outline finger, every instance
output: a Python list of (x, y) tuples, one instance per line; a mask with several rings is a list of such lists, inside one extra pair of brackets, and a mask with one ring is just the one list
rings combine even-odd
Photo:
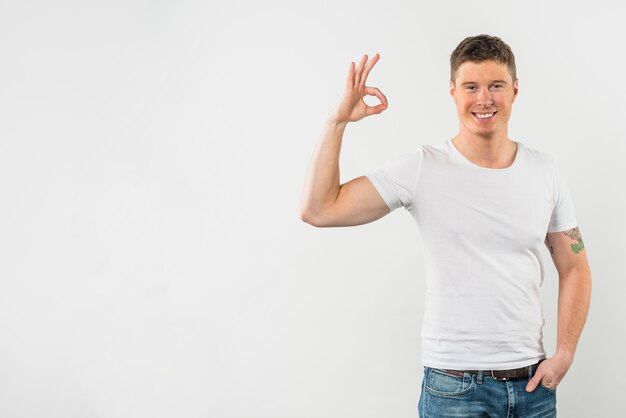
[(376, 96), (381, 102), (382, 104), (387, 105), (388, 105), (388, 101), (386, 97), (378, 88), (374, 87), (368, 87), (366, 86), (365, 88), (368, 95)]
[(367, 66), (368, 62), (367, 59), (367, 55), (366, 53), (361, 61), (361, 65), (359, 65), (359, 81), (357, 85), (357, 86), (366, 84), (365, 83), (365, 79), (363, 77), (363, 72)]
[(362, 58), (356, 70), (355, 77), (355, 82), (354, 87), (358, 86), (360, 83), (361, 76), (363, 69), (364, 66), (367, 61), (367, 54), (365, 54)]
[(354, 66), (355, 66), (354, 62), (351, 61), (349, 68), (348, 75), (346, 82), (346, 86), (348, 89), (352, 89), (354, 85)]
[(367, 64), (364, 69), (363, 74), (360, 80), (362, 80), (360, 82), (364, 85), (371, 70), (376, 63), (379, 59), (380, 55), (377, 53)]
[(380, 113), (388, 108), (388, 102), (386, 97), (378, 88), (374, 87), (366, 87), (366, 91), (367, 95), (376, 96), (381, 102), (381, 104), (374, 106), (370, 106), (366, 105), (366, 115), (376, 114)]

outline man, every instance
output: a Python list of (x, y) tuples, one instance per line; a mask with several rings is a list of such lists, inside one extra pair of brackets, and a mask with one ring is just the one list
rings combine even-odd
[[(412, 215), (419, 227), (425, 253), (426, 275), (426, 301), (422, 332), (422, 358), (424, 374), (418, 408), (420, 416), (556, 417), (556, 389), (572, 364), (576, 346), (588, 312), (591, 288), (591, 276), (581, 234), (576, 221), (571, 197), (554, 158), (508, 138), (508, 121), (518, 90), (514, 56), (510, 48), (497, 36), (479, 35), (464, 39), (451, 54), (450, 94), (455, 103), (460, 124), (457, 136), (436, 146), (422, 145), (362, 176), (340, 185), (338, 162), (343, 133), (347, 124), (384, 111), (388, 106), (387, 98), (378, 88), (365, 86), (367, 76), (379, 58), (379, 53), (368, 61), (365, 54), (357, 68), (351, 61), (344, 94), (335, 111), (330, 114), (309, 166), (301, 202), (301, 220), (318, 227), (352, 226), (372, 222), (402, 206)], [(559, 275), (557, 347), (553, 356), (547, 359), (542, 340), (543, 318), (539, 291), (545, 274), (540, 248), (545, 242)], [(365, 95), (377, 96), (382, 103), (371, 108), (362, 100)]]

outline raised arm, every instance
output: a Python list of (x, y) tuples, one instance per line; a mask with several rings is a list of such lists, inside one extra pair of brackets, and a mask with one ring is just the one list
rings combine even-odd
[[(351, 62), (346, 82), (346, 89), (335, 111), (331, 113), (326, 122), (322, 136), (317, 145), (309, 165), (301, 198), (300, 211), (300, 218), (309, 224), (320, 227), (341, 226), (352, 226), (371, 222), (389, 213), (389, 208), (367, 177), (361, 176), (353, 179), (341, 185), (339, 173), (339, 158), (342, 140), (347, 124), (384, 111), (388, 104), (386, 97), (378, 88), (364, 86), (368, 75), (380, 56), (377, 54), (368, 62), (365, 54), (356, 70), (354, 62)], [(376, 106), (368, 106), (363, 100), (364, 95), (377, 96), (382, 103)]]

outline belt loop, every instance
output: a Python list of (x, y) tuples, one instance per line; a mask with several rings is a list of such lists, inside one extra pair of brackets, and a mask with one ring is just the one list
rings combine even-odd
[(530, 365), (532, 366), (527, 366), (528, 379), (530, 380), (532, 377), (532, 367), (534, 366)]
[(483, 370), (479, 370), (477, 376), (477, 384), (482, 384), (483, 382)]

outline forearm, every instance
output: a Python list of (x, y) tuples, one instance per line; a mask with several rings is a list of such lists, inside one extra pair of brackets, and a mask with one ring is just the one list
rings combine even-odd
[(575, 270), (559, 278), (558, 316), (557, 327), (557, 345), (556, 354), (562, 355), (572, 360), (576, 349), (577, 344), (587, 317), (590, 302), (591, 290), (591, 275), (590, 270), (586, 269), (582, 271)]
[(343, 136), (347, 122), (337, 122), (334, 118), (330, 117), (326, 120), (322, 135), (316, 146), (307, 171), (304, 187), (301, 198), (300, 210), (302, 219), (314, 217), (335, 201), (338, 195), (340, 186), (339, 161), (340, 150)]

